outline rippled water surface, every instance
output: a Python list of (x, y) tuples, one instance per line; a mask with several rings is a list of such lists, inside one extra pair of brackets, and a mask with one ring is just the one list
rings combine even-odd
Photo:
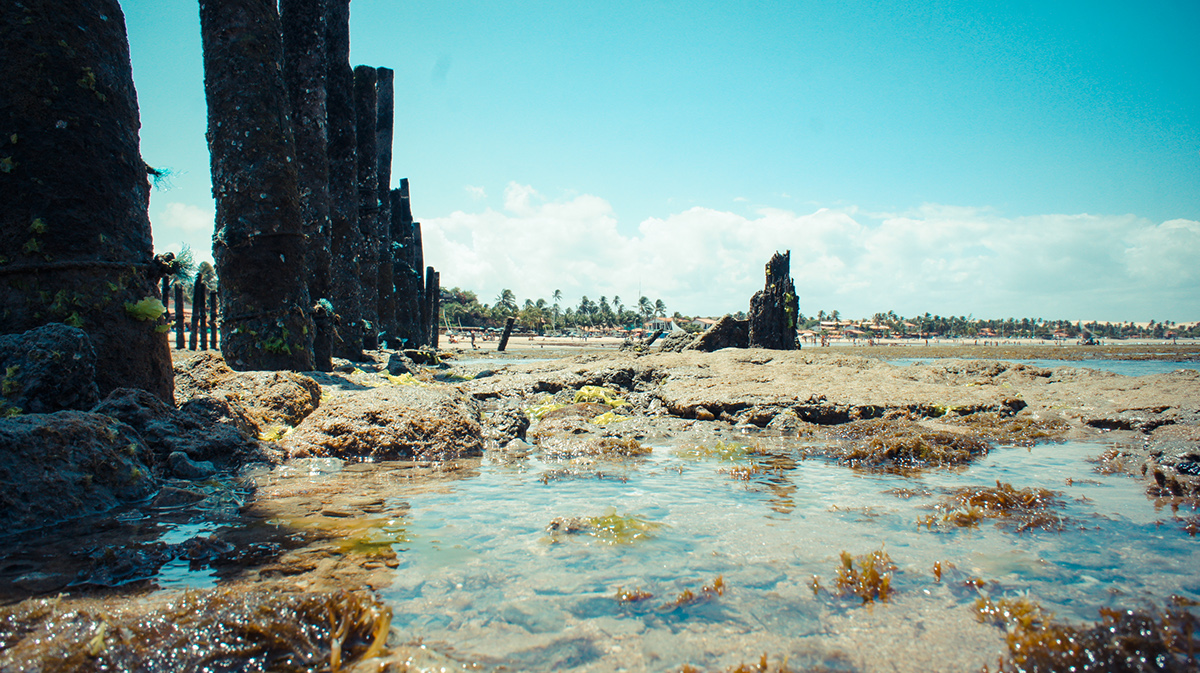
[[(902, 610), (965, 610), (977, 595), (962, 584), (971, 577), (986, 580), (991, 596), (1030, 595), (1062, 618), (1095, 621), (1100, 606), (1166, 600), (1172, 593), (1200, 599), (1200, 567), (1195, 562), (1198, 543), (1146, 498), (1139, 483), (1126, 476), (1098, 474), (1087, 460), (1104, 450), (1103, 445), (1076, 443), (997, 449), (973, 466), (906, 476), (861, 472), (820, 459), (800, 459), (804, 448), (794, 440), (749, 436), (770, 454), (751, 458), (773, 469), (748, 481), (730, 477), (731, 463), (683, 458), (664, 443), (643, 459), (578, 466), (572, 478), (547, 478), (547, 471), (564, 468), (532, 457), (509, 463), (486, 459), (475, 476), (452, 482), (439, 492), (396, 495), (408, 501), (407, 542), (396, 545), (400, 564), (383, 596), (395, 609), (394, 623), (409, 637), (444, 646), (475, 660), (541, 670), (617, 665), (627, 656), (645, 664), (731, 666), (767, 651), (834, 666), (842, 655), (830, 647), (829, 621), (871, 609), (829, 594), (842, 550), (858, 555), (883, 548), (899, 566), (892, 605), (876, 608), (871, 618), (903, 620)], [(1021, 532), (985, 521), (978, 528), (927, 529), (915, 523), (949, 487), (996, 484), (997, 479), (1017, 487), (1043, 487), (1059, 492), (1067, 525), (1063, 532)], [(546, 526), (557, 517), (591, 517), (613, 512), (661, 525), (633, 544), (608, 544), (587, 534), (550, 536)], [(720, 575), (728, 588), (723, 596), (681, 607), (668, 606), (686, 589), (698, 594)], [(652, 593), (653, 598), (627, 604), (615, 599), (621, 589)], [(938, 561), (957, 566), (939, 583), (931, 570)], [(814, 574), (823, 588), (816, 597), (811, 587)]]

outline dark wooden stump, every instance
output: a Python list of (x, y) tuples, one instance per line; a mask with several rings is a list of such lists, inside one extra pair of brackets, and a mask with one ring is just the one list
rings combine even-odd
[(185, 339), (184, 332), (185, 328), (184, 301), (184, 290), (182, 284), (176, 283), (174, 287), (175, 302), (177, 309), (175, 324), (176, 338), (176, 350), (182, 350), (185, 348)]
[(359, 289), (359, 258), (364, 244), (358, 224), (357, 151), (353, 72), (349, 64), (349, 0), (327, 0), (326, 28), (327, 32), (327, 121), (330, 192), (331, 241), (330, 297), (335, 318), (331, 320), (335, 333), (332, 346), (332, 355), (356, 361), (362, 359), (361, 303)]
[(506, 349), (508, 341), (515, 323), (515, 318), (507, 316), (505, 326), (498, 347), (498, 352), (504, 352)]
[(4, 0), (0, 5), (0, 185), (0, 333), (19, 333), (59, 321), (85, 330), (96, 353), (95, 376), (101, 398), (118, 386), (145, 389), (166, 402), (173, 402), (173, 372), (162, 314), (156, 311), (162, 270), (155, 264), (148, 213), (149, 171), (139, 152), (140, 123), (123, 13), (118, 0)]
[[(327, 124), (327, 77), (328, 69), (326, 35), (327, 0), (280, 0), (279, 4), (283, 34), (284, 60), (284, 77), (291, 105), (296, 154), (309, 295), (313, 303), (330, 297), (331, 250), (330, 185)], [(314, 368), (318, 371), (331, 371), (332, 340), (329, 320), (317, 320), (314, 312)]]
[(216, 229), (213, 240), (215, 265), (220, 278), (220, 301), (225, 310), (221, 348), (227, 364), (235, 370), (313, 370), (313, 329), (305, 263), (306, 244), (301, 212), (294, 140), (289, 112), (291, 108), (282, 76), (282, 36), (275, 0), (200, 0), (200, 9), (211, 170), (216, 210)]
[(766, 267), (766, 282), (764, 290), (756, 293), (751, 300), (749, 318), (749, 347), (785, 350), (797, 350), (796, 323), (798, 312), (798, 300), (790, 273), (790, 251), (783, 254), (775, 253)]
[(363, 327), (363, 349), (374, 349), (378, 347), (379, 319), (378, 311), (379, 291), (378, 281), (380, 253), (378, 181), (378, 154), (376, 128), (378, 95), (377, 90), (378, 73), (374, 67), (361, 65), (354, 68), (354, 97), (356, 125), (357, 186), (359, 202), (358, 225), (364, 243), (360, 257), (359, 286)]
[(392, 226), (390, 188), (393, 136), (394, 102), (394, 72), (388, 68), (382, 67), (377, 69), (377, 118), (376, 131), (378, 200), (379, 204), (378, 225), (379, 246), (378, 281), (378, 305), (379, 331), (387, 335), (388, 341), (394, 341), (397, 330), (396, 319), (395, 283), (393, 275), (396, 236)]
[(219, 349), (218, 342), (218, 317), (219, 313), (218, 308), (218, 290), (210, 290), (208, 297), (208, 311), (210, 326), (210, 347), (215, 350)]

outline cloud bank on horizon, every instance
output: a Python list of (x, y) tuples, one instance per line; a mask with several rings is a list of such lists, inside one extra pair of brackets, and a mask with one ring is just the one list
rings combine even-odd
[(633, 235), (622, 234), (608, 200), (588, 193), (549, 199), (531, 186), (512, 182), (505, 188), (501, 207), (423, 219), (426, 260), (440, 270), (443, 286), (474, 290), (482, 303), (492, 303), (502, 289), (512, 289), (519, 300), (551, 297), (555, 289), (563, 291), (563, 305), (578, 304), (580, 297), (620, 296), (627, 306), (643, 295), (665, 301), (670, 311), (710, 316), (747, 309), (750, 296), (763, 285), (763, 267), (774, 251), (792, 250), (792, 270), (805, 314), (837, 310), (844, 316), (863, 317), (891, 310), (907, 316), (929, 313), (983, 317), (1031, 317), (1120, 321), (1171, 320), (1182, 322), (1200, 319), (1200, 274), (1193, 260), (1200, 258), (1200, 222), (1180, 218), (1157, 223), (1132, 215), (1051, 214), (1011, 218), (987, 209), (927, 204), (907, 213), (866, 213), (854, 207), (799, 212), (760, 207), (752, 217), (707, 207), (693, 207), (671, 215), (642, 221)]

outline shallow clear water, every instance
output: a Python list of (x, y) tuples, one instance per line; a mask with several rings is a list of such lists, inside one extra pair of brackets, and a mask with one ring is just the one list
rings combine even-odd
[[(900, 569), (894, 582), (900, 594), (936, 596), (958, 606), (971, 603), (975, 594), (947, 586), (971, 576), (989, 581), (992, 596), (1028, 594), (1063, 618), (1094, 621), (1098, 607), (1117, 604), (1137, 607), (1143, 599), (1163, 603), (1172, 593), (1200, 599), (1200, 568), (1194, 561), (1199, 544), (1145, 498), (1140, 485), (1129, 477), (1100, 475), (1086, 459), (1103, 451), (1103, 445), (1074, 443), (998, 449), (971, 467), (928, 472), (916, 477), (860, 472), (820, 459), (799, 460), (802, 444), (780, 438), (747, 438), (773, 450), (775, 471), (744, 482), (719, 471), (730, 463), (680, 458), (670, 446), (658, 446), (646, 459), (598, 463), (575, 478), (539, 480), (547, 470), (563, 466), (532, 458), (513, 465), (485, 461), (477, 476), (452, 483), (443, 492), (409, 495), (408, 543), (397, 546), (400, 564), (383, 596), (395, 609), (394, 623), (410, 638), (446, 645), (463, 654), (538, 671), (588, 666), (631, 646), (644, 658), (727, 666), (753, 658), (738, 643), (776, 643), (782, 652), (804, 638), (820, 639), (827, 617), (855, 608), (859, 600), (813, 595), (809, 582), (817, 574), (823, 587), (832, 587), (841, 550), (858, 556), (883, 547)], [(914, 523), (947, 488), (976, 484), (993, 485), (998, 479), (1019, 488), (1034, 486), (1060, 491), (1069, 522), (1064, 532), (1015, 532), (986, 521), (974, 529), (928, 530)], [(551, 537), (546, 527), (555, 517), (598, 516), (612, 510), (663, 525), (651, 537), (628, 545), (607, 545), (585, 534)], [(730, 590), (717, 600), (673, 609), (663, 607), (686, 589), (696, 593), (720, 574)], [(651, 592), (654, 598), (631, 606), (614, 599), (620, 588)], [(938, 584), (931, 570), (937, 561), (953, 563), (959, 570)], [(888, 492), (900, 488), (929, 491), (933, 495), (903, 498)]]
[[(1012, 362), (1051, 369), (1059, 367), (1073, 367), (1094, 369), (1129, 376), (1141, 376), (1172, 372), (1181, 369), (1200, 370), (1200, 362), (1155, 360), (1111, 360), (1103, 359), (1075, 361), (1071, 360), (1036, 359), (1002, 359), (997, 361)], [(885, 361), (896, 366), (908, 366), (920, 363), (935, 363), (937, 358), (898, 358)]]

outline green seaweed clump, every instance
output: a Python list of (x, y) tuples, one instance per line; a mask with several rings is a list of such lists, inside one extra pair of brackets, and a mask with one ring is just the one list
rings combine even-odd
[(1066, 421), (1057, 418), (1044, 419), (1031, 415), (1012, 416), (1008, 417), (996, 412), (982, 412), (940, 421), (949, 425), (967, 428), (976, 434), (996, 444), (1003, 446), (1030, 447), (1040, 442), (1062, 442), (1070, 426)]
[(166, 308), (158, 298), (147, 297), (136, 303), (130, 302), (126, 302), (124, 306), (126, 313), (130, 317), (140, 321), (154, 321), (161, 317), (166, 311)]
[(0, 669), (9, 670), (263, 670), (290, 672), (321, 670), (336, 672), (384, 654), (392, 610), (365, 591), (301, 592), (273, 589), (225, 588), (165, 595), (139, 603), (94, 601), (30, 600), (0, 610)]
[(575, 404), (584, 403), (595, 403), (604, 404), (615, 408), (623, 405), (628, 404), (625, 400), (606, 388), (599, 386), (587, 385), (580, 388), (576, 393), (573, 400)]
[(718, 575), (710, 585), (705, 585), (700, 588), (698, 593), (687, 589), (680, 593), (675, 600), (663, 605), (660, 609), (665, 610), (671, 610), (688, 605), (711, 600), (724, 594), (727, 588), (722, 575)]
[(681, 458), (693, 460), (714, 459), (723, 462), (740, 462), (759, 452), (756, 448), (741, 445), (731, 442), (718, 441), (715, 445), (711, 446), (696, 445), (677, 449), (674, 453)]
[(1197, 650), (1197, 640), (1200, 636), (1200, 619), (1178, 605), (1164, 610), (1152, 607), (1145, 610), (1101, 608), (1099, 621), (1091, 625), (1077, 626), (1055, 621), (1053, 615), (1028, 599), (1002, 599), (996, 602), (981, 598), (976, 604), (977, 619), (1006, 627), (1009, 659), (998, 664), (998, 671), (1077, 671), (1081, 672), (1142, 671), (1200, 671), (1200, 654)]
[(885, 551), (882, 549), (855, 557), (845, 551), (841, 551), (841, 564), (836, 575), (836, 585), (839, 592), (844, 596), (854, 595), (862, 599), (864, 604), (878, 600), (886, 603), (890, 594), (894, 591), (891, 587), (892, 574), (897, 568)]
[(1060, 531), (1064, 526), (1064, 518), (1050, 510), (1064, 505), (1052, 490), (1031, 487), (1019, 489), (997, 480), (995, 487), (972, 486), (956, 489), (934, 507), (939, 514), (924, 516), (917, 523), (931, 529), (936, 524), (963, 527), (973, 527), (985, 519), (994, 519), (1001, 523), (1014, 523), (1018, 533), (1036, 529)]
[(551, 534), (551, 540), (557, 542), (559, 534), (573, 534), (584, 533), (593, 537), (599, 543), (611, 546), (632, 544), (638, 541), (650, 538), (657, 529), (661, 528), (661, 524), (648, 521), (630, 514), (622, 515), (617, 514), (615, 508), (609, 507), (603, 515), (591, 517), (557, 517), (547, 527), (547, 532)]
[(930, 429), (909, 421), (877, 419), (849, 423), (836, 434), (845, 443), (832, 451), (839, 461), (859, 467), (891, 469), (915, 469), (963, 464), (988, 453), (990, 446), (985, 440), (966, 433)]
[(525, 414), (533, 421), (540, 421), (547, 413), (569, 406), (555, 401), (552, 397), (548, 397), (546, 401), (526, 409)]

